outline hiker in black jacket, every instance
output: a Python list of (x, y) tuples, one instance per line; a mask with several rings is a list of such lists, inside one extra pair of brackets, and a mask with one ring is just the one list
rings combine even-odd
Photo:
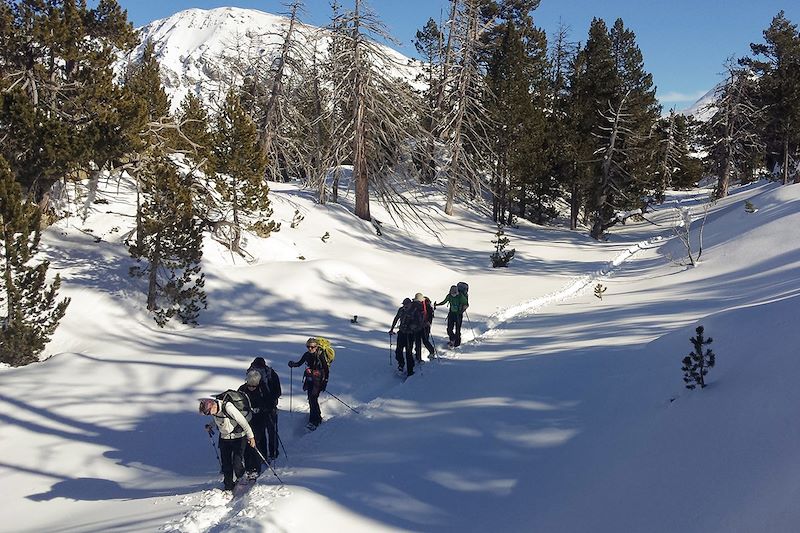
[(322, 421), (321, 411), (318, 400), (320, 393), (326, 389), (329, 376), (329, 368), (327, 359), (319, 346), (317, 339), (313, 337), (307, 340), (306, 346), (307, 350), (298, 362), (289, 361), (288, 365), (293, 368), (306, 364), (303, 381), (303, 390), (307, 391), (310, 412), (307, 427), (310, 430), (314, 430)]
[(250, 402), (252, 417), (250, 421), (250, 425), (253, 431), (256, 444), (256, 448), (249, 448), (245, 450), (244, 461), (246, 472), (255, 476), (260, 474), (262, 460), (258, 454), (257, 449), (264, 455), (266, 450), (266, 440), (265, 436), (266, 420), (266, 413), (270, 406), (270, 401), (266, 395), (263, 387), (261, 387), (261, 374), (254, 369), (247, 372), (246, 378), (246, 382), (237, 389), (247, 395)]
[(398, 365), (398, 370), (402, 372), (405, 366), (407, 369), (407, 375), (410, 376), (414, 374), (414, 356), (412, 352), (414, 339), (415, 331), (412, 327), (413, 316), (412, 315), (412, 301), (408, 298), (404, 298), (402, 306), (398, 310), (390, 328), (389, 334), (393, 336), (395, 327), (399, 322), (397, 337), (397, 346), (395, 351), (395, 355)]
[(270, 367), (266, 363), (263, 357), (256, 357), (247, 370), (256, 370), (261, 374), (260, 386), (267, 400), (267, 404), (264, 414), (264, 421), (267, 433), (268, 454), (267, 456), (270, 461), (278, 457), (279, 453), (278, 438), (278, 411), (277, 407), (278, 401), (282, 393), (280, 381), (278, 374)]

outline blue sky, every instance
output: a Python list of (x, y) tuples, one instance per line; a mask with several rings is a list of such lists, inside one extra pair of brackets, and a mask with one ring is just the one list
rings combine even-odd
[[(593, 17), (604, 18), (610, 26), (618, 16), (634, 31), (644, 55), (646, 69), (653, 74), (661, 103), (667, 108), (674, 106), (678, 109), (687, 107), (717, 83), (726, 58), (733, 56), (739, 57), (749, 52), (749, 42), (762, 42), (762, 32), (781, 8), (792, 22), (800, 24), (800, 1), (790, 0), (542, 0), (540, 7), (533, 13), (536, 23), (551, 35), (562, 19), (571, 29), (572, 40), (585, 41), (589, 25)], [(401, 44), (398, 48), (408, 55), (414, 55), (413, 39), (416, 31), (431, 17), (438, 21), (442, 10), (447, 11), (448, 0), (371, 0), (370, 4)], [(191, 7), (204, 8), (231, 6), (257, 9), (273, 13), (286, 12), (281, 0), (118, 0), (136, 27)], [(317, 25), (326, 25), (330, 12), (328, 0), (306, 0), (306, 22)], [(345, 6), (350, 5), (349, 0), (341, 0)]]

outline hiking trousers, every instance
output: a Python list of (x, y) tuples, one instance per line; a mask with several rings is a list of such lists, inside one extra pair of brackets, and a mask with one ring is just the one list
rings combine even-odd
[[(414, 356), (412, 352), (413, 349), (414, 335), (409, 332), (399, 331), (397, 337), (397, 346), (395, 351), (395, 355), (400, 371), (405, 366), (408, 372), (413, 372), (414, 364)], [(405, 350), (405, 358), (403, 356)]]
[(245, 437), (241, 437), (232, 439), (226, 439), (219, 437), (219, 448), (223, 474), (224, 489), (230, 490), (234, 487), (235, 481), (244, 476), (245, 469), (244, 462), (244, 454), (247, 443)]
[(430, 324), (421, 331), (415, 335), (414, 343), (415, 343), (414, 347), (415, 355), (417, 361), (421, 361), (421, 346), (423, 343), (431, 356), (435, 351), (430, 339)]
[(447, 318), (447, 331), (449, 339), (453, 346), (456, 347), (461, 344), (461, 330), (463, 318), (463, 314), (459, 312), (449, 312)]
[(268, 452), (267, 458), (273, 459), (278, 456), (278, 439), (277, 416), (278, 416), (277, 407), (265, 411), (265, 418), (267, 434), (267, 450), (264, 451), (265, 455)]
[(308, 390), (308, 400), (310, 413), (309, 414), (309, 423), (315, 425), (313, 426), (318, 426), (322, 421), (321, 411), (319, 403), (319, 396), (320, 392), (318, 389), (316, 393), (313, 392), (316, 387), (313, 387)]

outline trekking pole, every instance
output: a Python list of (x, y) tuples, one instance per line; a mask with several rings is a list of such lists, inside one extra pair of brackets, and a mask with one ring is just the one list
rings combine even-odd
[(220, 470), (222, 470), (222, 465), (220, 456), (213, 438), (214, 433), (213, 428), (210, 424), (205, 424), (205, 429), (209, 436), (212, 446), (213, 447), (220, 466)]
[(435, 341), (435, 339), (429, 332), (429, 338), (434, 348), (434, 357), (435, 359), (439, 359), (438, 349), (437, 349)]
[(358, 414), (362, 414), (360, 412), (349, 405), (334, 394), (326, 390), (324, 391), (341, 403), (353, 411)]
[(254, 448), (259, 456), (262, 460), (267, 465), (278, 480), (281, 484), (282, 485), (284, 484), (283, 483), (281, 479), (278, 475), (274, 468), (264, 457), (260, 450), (259, 451), (257, 447)]
[(290, 367), (290, 417), (293, 418), (292, 402), (293, 394), (293, 367)]
[(282, 449), (283, 449), (284, 455), (288, 462), (288, 453), (287, 453), (284, 445), (282, 439), (281, 439), (279, 434), (276, 429), (276, 435), (279, 443)]
[(467, 311), (465, 309), (465, 314), (467, 318), (468, 322), (470, 326), (471, 331), (473, 335), (473, 340), (477, 339), (470, 319)]

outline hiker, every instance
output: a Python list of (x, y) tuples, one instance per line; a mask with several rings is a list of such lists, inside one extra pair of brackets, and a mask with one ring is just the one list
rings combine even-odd
[(307, 350), (298, 362), (289, 361), (288, 366), (294, 368), (306, 364), (303, 380), (303, 390), (307, 391), (309, 406), (309, 421), (306, 427), (310, 430), (315, 430), (322, 421), (321, 412), (318, 399), (321, 392), (326, 390), (329, 376), (329, 368), (327, 359), (322, 351), (316, 338), (312, 337), (307, 340), (306, 346)]
[(261, 473), (261, 460), (258, 451), (265, 456), (266, 442), (266, 412), (269, 407), (265, 392), (261, 385), (262, 376), (256, 369), (247, 371), (245, 383), (239, 387), (238, 391), (246, 394), (250, 402), (252, 417), (249, 423), (253, 431), (256, 444), (256, 448), (249, 448), (245, 450), (244, 460), (246, 473), (256, 477)]
[(430, 339), (431, 328), (434, 312), (432, 304), (430, 299), (421, 293), (416, 293), (412, 306), (419, 305), (423, 320), (421, 329), (414, 335), (414, 343), (415, 357), (417, 362), (422, 362), (421, 355), (421, 346), (423, 343), (428, 351), (429, 360), (433, 357), (435, 350)]
[[(243, 403), (247, 401), (246, 396), (236, 391), (228, 391), (213, 398), (202, 398), (199, 403), (199, 412), (204, 415), (212, 416), (219, 431), (219, 446), (224, 490), (233, 490), (236, 481), (244, 477), (245, 469), (243, 458), (246, 444), (255, 449), (256, 443), (254, 433), (248, 421), (251, 416), (250, 409)], [(244, 397), (239, 409), (235, 404), (234, 394)]]
[(463, 314), (468, 306), (468, 301), (467, 297), (459, 291), (457, 286), (453, 285), (442, 302), (438, 302), (434, 304), (434, 308), (440, 305), (449, 304), (449, 311), (447, 317), (447, 331), (449, 339), (448, 346), (453, 347), (458, 347), (461, 342), (461, 329), (463, 318)]
[(394, 334), (394, 328), (398, 324), (397, 342), (397, 346), (395, 350), (395, 355), (398, 365), (398, 371), (402, 372), (406, 366), (408, 376), (414, 375), (414, 356), (412, 352), (414, 334), (410, 328), (412, 300), (409, 298), (405, 298), (402, 303), (395, 316), (389, 332), (390, 336)]
[(267, 434), (267, 449), (264, 453), (271, 462), (279, 456), (278, 435), (278, 401), (282, 393), (280, 381), (278, 374), (270, 367), (266, 363), (263, 357), (256, 357), (248, 368), (248, 372), (252, 370), (258, 371), (261, 377), (259, 387), (263, 390), (267, 403), (263, 416)]

